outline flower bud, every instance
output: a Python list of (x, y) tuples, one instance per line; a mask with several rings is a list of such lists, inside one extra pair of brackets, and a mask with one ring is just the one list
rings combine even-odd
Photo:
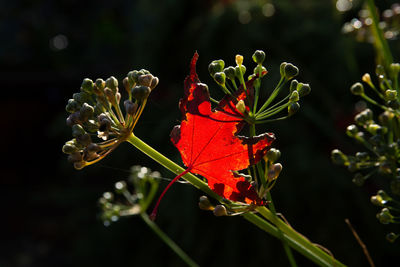
[(371, 79), (370, 74), (366, 73), (362, 76), (362, 81), (363, 81), (368, 84), (371, 84)]
[(217, 205), (217, 207), (216, 205), (213, 211), (213, 214), (218, 217), (221, 216), (227, 216), (228, 214), (226, 209), (225, 206), (221, 205)]
[(243, 65), (239, 65), (241, 66), (236, 66), (235, 69), (235, 76), (239, 78), (240, 80), (240, 77), (244, 75), (246, 71), (246, 67)]
[(298, 91), (293, 91), (290, 96), (289, 99), (290, 102), (295, 102), (299, 101), (299, 95)]
[(265, 52), (261, 50), (256, 50), (252, 56), (253, 61), (258, 64), (260, 65), (264, 62), (265, 58)]
[(391, 89), (385, 91), (385, 96), (386, 100), (390, 101), (391, 99), (392, 101), (397, 99), (397, 91), (395, 90), (389, 90)]
[(69, 99), (67, 104), (66, 107), (66, 111), (70, 113), (73, 113), (79, 110), (80, 108), (80, 104), (74, 99)]
[(118, 91), (118, 80), (114, 77), (112, 76), (108, 78), (105, 83), (105, 86), (111, 89), (114, 94)]
[(296, 113), (299, 109), (300, 108), (300, 104), (298, 102), (294, 102), (290, 104), (288, 108), (288, 115), (291, 116)]
[(144, 100), (148, 97), (151, 91), (149, 87), (145, 86), (135, 86), (132, 90), (132, 96), (139, 101)]
[(393, 217), (390, 213), (389, 209), (387, 208), (383, 208), (379, 214), (377, 214), (377, 217), (380, 222), (380, 223), (384, 224), (388, 224), (392, 222), (393, 218)]
[(389, 233), (386, 235), (386, 239), (390, 242), (392, 243), (400, 236), (395, 234), (396, 233), (390, 232), (392, 233)]
[(62, 148), (62, 152), (66, 154), (71, 154), (75, 152), (78, 152), (79, 150), (79, 149), (76, 145), (74, 141), (71, 140), (71, 141), (66, 142)]
[(199, 200), (199, 203), (198, 204), (200, 209), (205, 210), (213, 210), (213, 207), (209, 200), (207, 196), (201, 196)]
[(208, 69), (211, 76), (214, 77), (214, 74), (218, 72), (222, 72), (225, 64), (223, 60), (214, 60), (209, 64)]
[(92, 144), (92, 142), (91, 138), (89, 134), (85, 133), (86, 134), (76, 136), (76, 138), (77, 142), (83, 146), (88, 146), (91, 142)]
[(354, 119), (356, 123), (362, 126), (365, 125), (372, 123), (373, 115), (372, 111), (369, 109), (365, 109), (365, 110), (357, 114)]
[(125, 100), (124, 103), (124, 105), (126, 113), (133, 116), (137, 110), (138, 106), (138, 104), (136, 103), (134, 103), (130, 100)]
[(388, 101), (387, 104), (387, 106), (393, 109), (395, 109), (395, 110), (400, 108), (400, 102), (396, 100), (391, 100), (393, 101)]
[(224, 69), (223, 72), (225, 73), (226, 77), (227, 78), (233, 81), (235, 78), (235, 68), (231, 66), (228, 66), (230, 67)]
[(267, 175), (269, 183), (270, 182), (278, 178), (279, 175), (282, 170), (282, 165), (280, 163), (276, 163), (276, 164), (271, 165), (269, 169)]
[(150, 87), (151, 82), (153, 78), (153, 75), (149, 74), (144, 74), (146, 75), (140, 75), (138, 78), (138, 85), (147, 86), (145, 87)]
[(280, 66), (280, 73), (281, 77), (285, 77), (285, 68), (288, 63), (286, 62), (282, 62)]
[(344, 165), (347, 161), (348, 163), (348, 159), (347, 157), (344, 153), (337, 149), (334, 149), (331, 153), (331, 158), (333, 162), (334, 163), (340, 165)]
[(266, 74), (267, 70), (264, 66), (260, 65), (258, 65), (254, 68), (253, 72), (254, 74), (259, 75), (261, 76), (259, 77), (263, 77)]
[(397, 76), (399, 74), (400, 70), (400, 64), (398, 63), (394, 63), (390, 64), (390, 69), (392, 73), (393, 76)]
[(244, 112), (245, 114), (246, 108), (245, 104), (243, 100), (239, 100), (237, 104), (236, 105), (237, 110), (241, 113), (243, 114)]
[(296, 90), (297, 90), (298, 86), (300, 87), (303, 85), (297, 81), (298, 80), (293, 79), (290, 84), (289, 92), (291, 93)]
[(281, 154), (280, 150), (279, 150), (275, 148), (271, 148), (267, 151), (266, 155), (266, 159), (272, 163), (276, 162), (279, 158), (280, 158)]
[(96, 79), (95, 83), (98, 90), (103, 91), (105, 87), (105, 82), (104, 80), (99, 78), (100, 79)]
[(150, 86), (149, 86), (152, 91), (157, 85), (158, 85), (159, 81), (158, 77), (153, 77), (152, 82), (151, 80)]
[(311, 92), (311, 88), (310, 88), (309, 84), (305, 84), (301, 83), (302, 86), (299, 86), (300, 84), (297, 86), (297, 91), (299, 92), (299, 96), (302, 97), (303, 97), (307, 95)]
[(90, 118), (93, 116), (94, 112), (94, 108), (90, 105), (86, 103), (84, 103), (81, 108), (80, 111), (80, 119), (85, 122)]
[(243, 63), (243, 56), (238, 54), (238, 55), (235, 56), (235, 61), (238, 66), (241, 66)]
[(350, 89), (351, 93), (355, 95), (363, 95), (364, 93), (364, 88), (362, 84), (358, 82), (354, 84), (353, 84)]
[(72, 163), (79, 162), (83, 160), (82, 155), (80, 152), (74, 152), (70, 154), (69, 153), (68, 160), (68, 161)]
[(77, 137), (85, 134), (86, 132), (82, 126), (78, 124), (76, 124), (72, 126), (72, 135), (73, 137)]
[(124, 88), (128, 94), (131, 92), (132, 85), (130, 83), (128, 77), (125, 77), (123, 80), (123, 84)]
[(390, 111), (386, 111), (382, 113), (379, 116), (379, 121), (384, 125), (388, 125), (393, 118), (394, 117), (394, 113)]
[(224, 86), (225, 84), (226, 76), (224, 72), (218, 72), (216, 73), (215, 73), (213, 77), (214, 79), (219, 85)]
[(290, 63), (287, 63), (284, 67), (284, 71), (286, 79), (289, 80), (298, 75), (299, 71), (299, 69), (297, 67)]
[(81, 86), (81, 90), (90, 94), (94, 93), (93, 92), (94, 83), (93, 82), (91, 79), (85, 78), (82, 83)]
[(119, 182), (115, 183), (114, 188), (115, 186), (115, 191), (117, 194), (121, 194), (127, 190), (127, 185), (125, 181), (117, 181)]
[(74, 164), (73, 164), (75, 169), (78, 170), (79, 170), (83, 169), (86, 165), (87, 164), (83, 161), (78, 161), (80, 162), (74, 162)]
[(368, 132), (369, 132), (374, 135), (376, 134), (380, 134), (384, 133), (386, 128), (380, 126), (380, 125), (374, 123), (370, 123), (372, 124), (369, 124), (367, 128)]

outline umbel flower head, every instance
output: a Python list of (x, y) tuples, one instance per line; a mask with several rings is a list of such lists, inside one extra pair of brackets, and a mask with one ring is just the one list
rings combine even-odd
[(79, 169), (97, 162), (104, 158), (131, 135), (146, 104), (148, 97), (151, 92), (158, 84), (158, 78), (152, 75), (149, 71), (143, 69), (139, 71), (135, 70), (128, 73), (127, 77), (123, 78), (123, 85), (128, 97), (123, 103), (125, 115), (121, 108), (121, 95), (118, 80), (112, 76), (105, 81), (102, 79), (98, 79), (94, 82), (87, 78), (83, 80), (79, 93), (75, 93), (66, 106), (66, 111), (70, 113), (66, 121), (67, 125), (71, 127), (73, 139), (66, 142), (62, 149), (63, 152), (69, 155), (68, 160), (73, 163), (75, 168)]

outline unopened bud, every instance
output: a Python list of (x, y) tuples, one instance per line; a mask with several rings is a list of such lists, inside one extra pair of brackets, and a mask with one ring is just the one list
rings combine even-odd
[(297, 67), (290, 63), (287, 63), (284, 67), (284, 71), (286, 79), (289, 80), (298, 75), (299, 71), (299, 69)]
[(149, 74), (144, 74), (146, 75), (140, 75), (138, 78), (138, 85), (147, 86), (145, 87), (150, 87), (151, 82), (153, 78), (153, 75)]
[(128, 76), (127, 78), (126, 76), (123, 80), (123, 84), (124, 88), (128, 94), (131, 92), (132, 85), (130, 84)]
[(82, 83), (81, 86), (81, 90), (90, 94), (93, 93), (93, 89), (94, 85), (93, 81), (91, 79), (85, 78)]
[(385, 94), (386, 100), (390, 101), (391, 99), (392, 101), (397, 99), (397, 91), (395, 90), (389, 90), (391, 89), (387, 90), (386, 89)]
[(286, 62), (282, 62), (280, 66), (280, 73), (281, 77), (285, 77), (285, 68), (288, 63)]
[(227, 216), (228, 214), (226, 209), (225, 206), (221, 205), (217, 205), (217, 207), (216, 205), (213, 211), (213, 214), (218, 217), (221, 216)]
[(80, 104), (74, 99), (69, 99), (67, 104), (66, 107), (66, 111), (70, 113), (73, 113), (79, 110), (80, 108)]
[(238, 55), (235, 56), (235, 61), (238, 66), (241, 66), (243, 63), (243, 56), (238, 54)]
[(354, 84), (353, 84), (350, 89), (351, 93), (355, 95), (363, 95), (364, 93), (364, 88), (362, 84), (358, 82)]
[(86, 162), (82, 161), (78, 161), (80, 162), (74, 162), (74, 164), (73, 164), (75, 169), (77, 170), (81, 170), (82, 169), (86, 166)]
[(212, 77), (218, 72), (222, 72), (225, 64), (223, 60), (215, 60), (211, 62), (208, 67), (209, 72)]
[(276, 164), (271, 165), (269, 169), (267, 175), (269, 183), (270, 182), (278, 178), (279, 175), (282, 170), (282, 165), (280, 163), (276, 163)]
[(78, 147), (75, 145), (73, 141), (69, 141), (67, 142), (66, 142), (62, 148), (62, 152), (66, 154), (71, 154), (75, 152), (79, 151)]
[(386, 238), (389, 242), (393, 243), (399, 236), (399, 235), (392, 232), (390, 234), (389, 232), (386, 236)]
[(394, 117), (394, 113), (390, 111), (386, 111), (382, 113), (379, 116), (379, 121), (384, 125), (388, 125), (393, 118)]
[(127, 185), (125, 181), (120, 181), (116, 183), (115, 182), (114, 188), (115, 186), (115, 191), (117, 194), (121, 194), (127, 190)]
[(214, 79), (219, 85), (224, 86), (225, 84), (226, 76), (224, 72), (219, 72), (215, 73), (213, 77), (214, 77)]
[(124, 105), (126, 113), (133, 116), (137, 110), (138, 106), (138, 104), (136, 103), (134, 103), (130, 100), (125, 100), (124, 103)]
[(239, 100), (237, 104), (236, 105), (237, 110), (241, 113), (243, 114), (244, 112), (245, 114), (246, 108), (245, 104), (243, 100)]
[(289, 92), (291, 93), (296, 90), (298, 89), (298, 84), (299, 86), (301, 84), (302, 87), (302, 84), (300, 82), (300, 84), (299, 83), (296, 79), (293, 79), (290, 84), (290, 88)]
[(256, 50), (252, 56), (253, 61), (258, 64), (260, 65), (264, 62), (265, 58), (265, 52), (261, 50)]
[(98, 90), (103, 91), (105, 87), (105, 82), (104, 80), (99, 78), (100, 79), (96, 79), (95, 83)]
[(384, 224), (388, 224), (392, 222), (393, 218), (393, 217), (390, 213), (389, 209), (387, 208), (383, 208), (379, 214), (377, 214), (377, 217), (380, 222), (380, 223)]
[(337, 149), (334, 149), (331, 153), (331, 158), (333, 162), (334, 163), (340, 165), (344, 165), (347, 161), (348, 163), (348, 159), (347, 157), (344, 153)]
[(289, 99), (290, 102), (295, 102), (299, 101), (299, 95), (298, 91), (293, 91), (290, 96)]
[(113, 91), (114, 95), (118, 90), (118, 80), (114, 77), (112, 76), (108, 78), (105, 83), (105, 86), (109, 88)]
[(259, 77), (263, 77), (267, 72), (267, 69), (263, 66), (262, 65), (258, 65), (254, 68), (253, 72), (254, 74), (259, 75), (261, 76)]
[(235, 68), (231, 66), (228, 66), (230, 67), (224, 69), (223, 71), (228, 79), (233, 80), (235, 79)]
[(144, 86), (135, 86), (132, 90), (132, 96), (136, 99), (140, 101), (146, 99), (149, 95), (151, 91), (152, 90), (148, 87)]
[(239, 78), (240, 80), (240, 77), (244, 75), (246, 71), (246, 67), (243, 65), (239, 65), (241, 66), (236, 66), (235, 69), (235, 76)]
[(400, 64), (398, 63), (394, 63), (390, 64), (390, 69), (392, 73), (393, 76), (397, 76), (399, 74), (400, 70)]
[(213, 210), (213, 207), (209, 200), (207, 196), (202, 196), (199, 198), (199, 202), (198, 204), (200, 209), (205, 210)]
[(294, 102), (290, 104), (288, 108), (288, 115), (291, 116), (297, 112), (300, 108), (300, 104), (298, 102)]
[(72, 136), (75, 137), (80, 136), (85, 134), (86, 132), (82, 126), (78, 124), (76, 124), (72, 126)]
[(94, 112), (94, 108), (90, 105), (86, 103), (84, 103), (81, 108), (80, 111), (80, 119), (85, 122), (90, 118), (93, 116)]
[(276, 162), (279, 158), (280, 158), (281, 154), (280, 150), (279, 150), (275, 148), (271, 148), (271, 150), (270, 148), (266, 154), (266, 156), (267, 160), (271, 162), (272, 163)]
[(367, 128), (368, 132), (369, 132), (374, 135), (376, 134), (380, 134), (384, 133), (386, 128), (384, 128), (377, 124), (373, 123), (372, 123), (370, 124), (369, 124)]
[(362, 81), (363, 81), (368, 84), (372, 83), (371, 82), (371, 79), (370, 74), (366, 73), (362, 76)]
[(297, 91), (299, 92), (299, 96), (302, 97), (306, 96), (307, 95), (311, 92), (311, 88), (310, 88), (309, 84), (303, 84), (303, 82), (301, 87), (297, 86)]
[(79, 152), (74, 152), (70, 154), (69, 153), (68, 160), (68, 161), (72, 163), (79, 162), (83, 160), (83, 157), (81, 153)]
[(158, 77), (153, 77), (152, 82), (151, 80), (150, 86), (149, 86), (152, 91), (157, 85), (158, 85), (159, 81)]

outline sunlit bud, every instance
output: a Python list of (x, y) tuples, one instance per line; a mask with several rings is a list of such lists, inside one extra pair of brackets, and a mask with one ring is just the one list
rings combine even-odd
[(152, 82), (151, 80), (150, 86), (149, 86), (152, 91), (157, 85), (158, 85), (159, 81), (158, 77), (153, 77)]
[(111, 89), (112, 90), (114, 94), (118, 91), (118, 80), (114, 77), (113, 76), (109, 77), (106, 81), (106, 82), (105, 86)]
[(209, 64), (208, 69), (211, 76), (213, 77), (215, 73), (220, 72), (222, 72), (224, 68), (225, 64), (223, 60), (214, 60)]
[(202, 196), (199, 198), (199, 202), (198, 204), (200, 209), (205, 210), (213, 210), (213, 207), (209, 200), (207, 196)]
[(370, 159), (370, 157), (368, 153), (366, 152), (357, 152), (355, 156), (356, 156), (357, 160), (362, 161), (366, 161)]
[(379, 196), (381, 198), (382, 204), (386, 204), (387, 202), (392, 200), (392, 199), (384, 190), (380, 190), (377, 192), (377, 196)]
[(80, 119), (85, 122), (86, 121), (93, 116), (94, 112), (94, 108), (90, 105), (86, 103), (84, 103), (81, 108), (80, 111)]
[(286, 62), (282, 62), (280, 66), (280, 73), (281, 77), (285, 77), (285, 68), (288, 63)]
[(280, 163), (276, 163), (276, 164), (271, 165), (269, 169), (267, 174), (268, 180), (268, 181), (272, 181), (278, 178), (279, 175), (282, 170), (282, 165)]
[(371, 123), (373, 118), (373, 114), (371, 110), (369, 109), (365, 109), (365, 110), (361, 112), (355, 116), (355, 122), (360, 125), (363, 125)]
[(90, 94), (93, 93), (93, 89), (94, 85), (93, 81), (91, 79), (85, 78), (82, 83), (81, 86), (81, 90)]
[(351, 93), (355, 95), (363, 95), (364, 93), (364, 88), (362, 84), (358, 82), (354, 84), (353, 84), (350, 89)]
[(70, 154), (69, 153), (68, 160), (68, 161), (72, 163), (79, 162), (83, 160), (82, 155), (80, 152), (74, 152)]
[(382, 207), (383, 206), (382, 202), (382, 198), (380, 196), (376, 195), (375, 196), (371, 196), (370, 201), (373, 205)]
[(243, 63), (243, 56), (238, 54), (238, 55), (235, 56), (235, 61), (238, 66), (241, 66)]
[(392, 243), (396, 241), (395, 240), (400, 236), (392, 232), (390, 234), (389, 232), (386, 236), (386, 239), (390, 242)]
[(272, 163), (276, 162), (279, 158), (280, 158), (281, 154), (280, 150), (279, 150), (275, 148), (272, 148), (268, 150), (266, 154), (266, 160), (270, 161)]
[(76, 145), (74, 141), (71, 140), (71, 141), (66, 142), (64, 146), (62, 148), (62, 152), (66, 154), (71, 154), (75, 152), (79, 151), (79, 149)]
[(392, 223), (393, 217), (390, 213), (389, 209), (387, 208), (383, 208), (379, 214), (377, 214), (377, 217), (380, 222), (380, 223), (385, 224), (389, 224), (391, 221)]
[(387, 128), (384, 128), (377, 124), (373, 123), (369, 124), (367, 129), (370, 133), (375, 135), (376, 134), (378, 133), (381, 134), (386, 131), (384, 130)]
[(239, 80), (241, 76), (245, 74), (246, 70), (246, 67), (243, 65), (239, 65), (241, 66), (236, 66), (235, 69), (235, 74), (237, 78), (238, 76)]
[(82, 135), (84, 135), (86, 132), (82, 126), (78, 124), (76, 124), (72, 126), (72, 136), (75, 137)]
[(140, 100), (138, 101), (144, 100), (148, 97), (151, 91), (152, 90), (148, 87), (144, 86), (135, 86), (132, 90), (132, 95), (135, 99)]
[(288, 108), (288, 115), (291, 116), (297, 112), (300, 108), (300, 104), (298, 102), (294, 102), (290, 104)]
[(396, 179), (395, 177), (395, 179), (391, 181), (390, 186), (391, 192), (396, 195), (400, 195), (400, 180), (398, 176)]
[(258, 64), (260, 65), (264, 62), (265, 58), (265, 52), (261, 50), (256, 50), (252, 56), (253, 61)]
[(397, 76), (400, 71), (400, 64), (398, 63), (393, 63), (391, 64), (390, 65), (390, 69), (393, 75), (396, 76)]
[(66, 107), (66, 111), (70, 113), (73, 113), (79, 110), (80, 108), (80, 104), (74, 99), (69, 99), (67, 104)]
[(138, 85), (147, 86), (145, 87), (150, 87), (151, 82), (153, 78), (153, 75), (149, 74), (144, 74), (146, 75), (140, 75), (138, 78)]
[(333, 162), (334, 163), (340, 165), (344, 165), (347, 161), (348, 163), (348, 159), (347, 157), (344, 153), (337, 149), (334, 149), (331, 153), (331, 158)]
[(379, 116), (379, 121), (384, 125), (388, 125), (391, 120), (393, 119), (394, 115), (394, 113), (389, 111), (386, 111), (382, 113)]
[(95, 83), (97, 88), (101, 91), (103, 91), (105, 87), (105, 82), (104, 80), (99, 78), (100, 79), (96, 79)]
[(89, 102), (91, 99), (91, 95), (83, 91), (79, 92), (81, 93), (74, 93), (73, 95), (73, 99), (77, 101), (80, 104), (84, 104), (82, 103)]
[(297, 90), (298, 86), (299, 85), (301, 84), (302, 87), (302, 84), (301, 83), (299, 84), (299, 82), (295, 79), (293, 79), (290, 84), (290, 91), (289, 89), (290, 93), (291, 93), (296, 90)]
[(298, 91), (293, 91), (290, 96), (289, 99), (290, 102), (295, 102), (299, 101), (299, 95)]
[(221, 216), (227, 216), (228, 214), (226, 209), (225, 206), (221, 205), (217, 205), (217, 207), (216, 205), (213, 211), (213, 214), (218, 217)]
[(386, 89), (385, 94), (386, 100), (396, 100), (397, 96), (397, 91), (395, 90), (389, 90), (391, 89), (387, 90)]
[(245, 104), (243, 100), (239, 100), (237, 104), (236, 105), (237, 110), (241, 113), (245, 113), (246, 109), (246, 108)]
[(223, 71), (228, 79), (233, 80), (235, 79), (235, 68), (231, 66), (228, 67), (223, 70)]
[(297, 91), (299, 92), (299, 96), (302, 97), (303, 97), (307, 95), (311, 92), (311, 88), (310, 88), (309, 84), (305, 84), (301, 83), (301, 87), (299, 83), (297, 86)]
[(264, 66), (260, 65), (258, 65), (254, 68), (253, 72), (254, 74), (259, 75), (261, 76), (259, 77), (263, 77), (266, 74), (267, 70)]
[(360, 173), (356, 173), (352, 180), (352, 182), (358, 186), (362, 186), (363, 185), (365, 180), (363, 175)]
[(289, 80), (298, 75), (299, 71), (299, 69), (297, 67), (290, 63), (287, 63), (284, 67), (284, 71), (286, 79)]
[(370, 84), (371, 83), (371, 79), (370, 74), (366, 73), (362, 76), (362, 81), (367, 82), (365, 83)]
[(224, 72), (219, 72), (215, 73), (213, 77), (214, 77), (214, 79), (219, 85), (223, 86), (225, 84), (226, 76)]
[(138, 106), (138, 104), (136, 103), (134, 103), (130, 100), (125, 100), (124, 103), (125, 110), (127, 114), (132, 115), (134, 115), (137, 110)]
[(114, 186), (115, 188), (115, 192), (119, 194), (121, 194), (127, 190), (127, 185), (125, 181), (120, 181), (116, 182)]
[(128, 94), (129, 92), (130, 94), (132, 86), (129, 81), (128, 77), (125, 77), (123, 80), (123, 84), (124, 88)]

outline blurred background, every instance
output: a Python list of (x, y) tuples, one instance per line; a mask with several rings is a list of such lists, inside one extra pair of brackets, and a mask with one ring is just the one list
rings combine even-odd
[[(173, 178), (171, 174), (127, 144), (123, 144), (110, 156), (98, 163), (77, 172), (60, 150), (64, 142), (71, 139), (70, 128), (65, 125), (65, 103), (79, 88), (83, 78), (106, 78), (112, 75), (121, 80), (130, 70), (145, 68), (160, 78), (160, 84), (152, 94), (144, 113), (135, 130), (136, 135), (166, 155), (180, 163), (179, 153), (169, 141), (169, 132), (179, 121), (178, 101), (183, 91), (183, 84), (193, 52), (197, 50), (200, 55), (197, 69), (200, 79), (209, 85), (211, 93), (217, 99), (221, 94), (208, 73), (207, 66), (214, 59), (224, 59), (227, 65), (234, 65), (234, 56), (239, 53), (245, 57), (244, 63), (250, 71), (254, 66), (250, 57), (257, 48), (267, 53), (265, 64), (269, 72), (263, 83), (266, 91), (279, 81), (279, 64), (285, 60), (300, 68), (299, 81), (311, 83), (312, 93), (301, 101), (302, 107), (296, 116), (282, 122), (263, 125), (260, 131), (272, 131), (278, 136), (275, 146), (281, 150), (284, 169), (272, 193), (277, 208), (297, 231), (330, 250), (336, 258), (350, 266), (367, 266), (366, 258), (343, 219), (349, 219), (367, 246), (377, 266), (384, 266), (398, 258), (399, 243), (391, 244), (384, 239), (389, 230), (375, 219), (378, 209), (370, 204), (369, 199), (377, 190), (373, 179), (360, 188), (352, 183), (352, 174), (330, 162), (330, 150), (339, 148), (346, 153), (355, 153), (358, 147), (345, 134), (346, 126), (352, 122), (357, 98), (350, 94), (349, 87), (366, 72), (374, 73), (374, 51), (372, 45), (343, 32), (343, 25), (358, 15), (363, 1), (282, 0), (278, 1), (257, 0), (193, 1), (176, 0), (160, 1), (137, 0), (97, 1), (22, 1), (0, 2), (0, 69), (2, 129), (1, 146), (5, 152), (0, 183), (2, 209), (0, 237), (0, 266), (184, 266), (183, 262), (136, 217), (126, 218), (106, 228), (100, 219), (97, 201), (104, 191), (111, 191), (115, 182), (128, 177), (130, 166), (140, 164), (161, 172), (164, 177)], [(169, 235), (201, 266), (289, 266), (280, 242), (238, 217), (215, 218), (212, 214), (198, 209), (198, 199), (201, 193), (189, 185), (175, 184), (163, 200), (157, 220), (160, 227)], [(389, 42), (394, 56), (398, 61), (399, 44), (394, 35)], [(296, 253), (299, 266), (312, 266), (311, 262)], [(389, 8), (395, 1), (379, 1), (379, 10)], [(167, 182), (162, 182), (160, 188), (166, 187)]]

